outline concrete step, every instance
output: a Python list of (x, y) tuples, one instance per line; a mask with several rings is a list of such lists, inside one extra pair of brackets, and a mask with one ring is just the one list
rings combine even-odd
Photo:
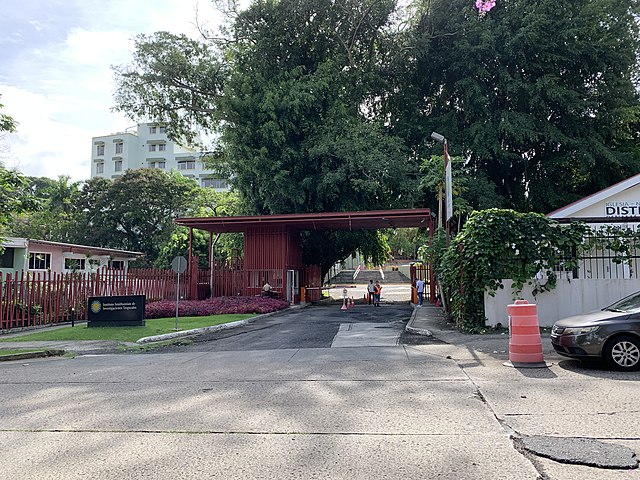
[(397, 284), (410, 283), (410, 279), (405, 275), (399, 271), (385, 270), (384, 273), (384, 280), (382, 277), (379, 270), (361, 270), (354, 281), (353, 277), (355, 270), (342, 270), (340, 273), (331, 279), (331, 283), (337, 285), (345, 285), (356, 284), (361, 285), (370, 283), (370, 279), (374, 281), (378, 280), (386, 284)]

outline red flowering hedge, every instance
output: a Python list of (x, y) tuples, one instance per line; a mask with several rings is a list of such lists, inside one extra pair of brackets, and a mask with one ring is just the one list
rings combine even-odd
[[(245, 314), (250, 313), (263, 314), (285, 309), (289, 307), (289, 303), (283, 300), (261, 297), (250, 297), (237, 296), (233, 297), (221, 297), (198, 301), (183, 300), (179, 302), (178, 312), (179, 316), (204, 316), (220, 314)], [(175, 317), (176, 311), (176, 307), (175, 300), (171, 301), (162, 301), (146, 304), (145, 315), (146, 319)]]

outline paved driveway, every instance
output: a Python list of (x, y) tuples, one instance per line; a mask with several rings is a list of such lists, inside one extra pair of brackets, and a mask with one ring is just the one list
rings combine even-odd
[(255, 322), (236, 329), (200, 335), (194, 339), (195, 343), (191, 345), (166, 347), (162, 351), (166, 352), (189, 351), (242, 351), (296, 348), (297, 349), (359, 346), (392, 346), (398, 344), (398, 340), (413, 310), (408, 303), (388, 304), (376, 307), (360, 304), (343, 311), (339, 302), (285, 311), (272, 316), (260, 318)]
[[(640, 395), (640, 373), (621, 373), (584, 369), (573, 361), (562, 361), (549, 369), (522, 370), (505, 367), (496, 351), (479, 351), (453, 334), (445, 341), (422, 345), (364, 346), (384, 338), (401, 325), (409, 307), (401, 305), (339, 311), (336, 306), (305, 309), (259, 320), (243, 332), (162, 354), (128, 355), (97, 355), (0, 363), (0, 385), (4, 405), (0, 413), (0, 448), (4, 455), (0, 478), (41, 479), (231, 478), (236, 479), (518, 479), (640, 479), (639, 470), (610, 470), (559, 463), (524, 452), (511, 434), (553, 437), (588, 437), (640, 451), (638, 399)], [(352, 334), (351, 346), (339, 346), (336, 342)]]

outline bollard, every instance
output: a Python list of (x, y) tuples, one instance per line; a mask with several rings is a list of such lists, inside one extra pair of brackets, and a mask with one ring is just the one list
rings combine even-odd
[(507, 312), (509, 316), (510, 335), (509, 348), (509, 361), (502, 365), (519, 368), (542, 368), (552, 365), (544, 361), (542, 347), (536, 304), (530, 304), (525, 300), (516, 300), (515, 303), (507, 306)]
[(72, 307), (71, 310), (71, 326), (74, 327), (75, 325), (75, 308)]

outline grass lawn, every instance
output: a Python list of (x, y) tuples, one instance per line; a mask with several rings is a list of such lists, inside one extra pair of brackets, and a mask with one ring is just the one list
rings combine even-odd
[[(0, 337), (0, 342), (41, 341), (64, 341), (87, 340), (113, 340), (125, 342), (134, 342), (143, 337), (175, 332), (176, 319), (172, 318), (150, 319), (145, 320), (146, 326), (128, 327), (97, 327), (87, 328), (86, 324), (70, 327), (40, 330), (31, 334), (2, 339)], [(250, 318), (256, 316), (253, 314), (226, 314), (195, 317), (179, 317), (178, 326), (180, 331), (222, 324)]]

